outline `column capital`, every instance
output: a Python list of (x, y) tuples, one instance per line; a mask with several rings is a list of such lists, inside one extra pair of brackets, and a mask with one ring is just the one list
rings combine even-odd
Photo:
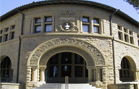
[(38, 69), (38, 66), (31, 66), (32, 69)]

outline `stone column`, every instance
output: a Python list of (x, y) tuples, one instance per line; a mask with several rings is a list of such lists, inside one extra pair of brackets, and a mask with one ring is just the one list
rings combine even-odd
[(40, 67), (40, 82), (45, 82), (45, 67)]
[(37, 67), (32, 67), (32, 82), (37, 82)]
[(96, 81), (100, 81), (100, 76), (101, 78), (100, 73), (100, 68), (97, 67), (96, 70)]
[(90, 68), (88, 68), (88, 82), (92, 82), (92, 69)]

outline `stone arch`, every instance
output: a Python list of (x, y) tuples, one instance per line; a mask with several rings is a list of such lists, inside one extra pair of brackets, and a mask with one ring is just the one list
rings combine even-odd
[(131, 65), (131, 68), (134, 69), (138, 69), (139, 67), (138, 62), (134, 56), (128, 53), (124, 53), (126, 54), (120, 56), (119, 66), (120, 68), (122, 60), (124, 57), (127, 58)]
[(11, 82), (13, 79), (13, 69), (10, 67), (12, 67), (12, 63), (10, 57), (4, 55), (0, 57), (1, 58), (0, 61), (0, 70), (1, 68), (0, 73), (1, 77), (2, 75), (1, 80), (3, 82)]
[[(42, 63), (41, 61), (40, 61), (44, 54), (47, 52), (47, 56), (49, 54), (49, 56), (48, 57), (52, 56), (49, 53), (50, 50), (50, 52), (55, 51), (56, 48), (57, 50), (58, 53), (58, 50), (60, 51), (61, 50), (57, 49), (59, 47), (64, 50), (64, 49), (70, 51), (72, 50), (69, 50), (69, 47), (73, 48), (71, 49), (75, 48), (77, 50), (75, 51), (76, 53), (78, 49), (79, 50), (82, 52), (84, 51), (84, 53), (83, 53), (81, 53), (78, 51), (80, 55), (84, 56), (82, 55), (85, 53), (86, 54), (88, 54), (88, 57), (86, 56), (85, 58), (90, 58), (87, 60), (89, 60), (88, 62), (86, 61), (88, 63), (87, 67), (88, 66), (92, 65), (97, 66), (105, 66), (105, 63), (104, 58), (100, 51), (95, 47), (91, 44), (81, 40), (77, 39), (71, 39), (73, 38), (65, 39), (61, 39), (57, 38), (55, 39), (49, 40), (41, 44), (35, 49), (34, 49), (29, 58), (28, 62), (28, 66), (39, 66), (39, 62)], [(89, 64), (89, 63), (93, 62), (95, 63), (93, 64)]]
[(8, 57), (10, 59), (11, 65), (11, 69), (12, 67), (12, 61), (10, 57), (5, 55), (1, 55), (3, 56), (0, 56), (0, 64), (4, 58)]

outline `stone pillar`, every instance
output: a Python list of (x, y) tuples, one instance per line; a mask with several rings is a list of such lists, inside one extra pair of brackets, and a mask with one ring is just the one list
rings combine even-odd
[(92, 82), (93, 80), (92, 67), (91, 66), (87, 66), (88, 72), (88, 82)]
[(45, 67), (40, 67), (40, 82), (45, 82)]
[(27, 67), (27, 74), (26, 81), (28, 84), (31, 80), (31, 67)]
[(32, 67), (32, 82), (37, 82), (37, 67)]
[(103, 75), (102, 80), (105, 85), (107, 82), (107, 77), (106, 73), (107, 75), (106, 71), (106, 67), (103, 67), (102, 70), (102, 77)]
[(90, 68), (88, 68), (88, 82), (92, 82), (92, 69)]
[(45, 24), (44, 26), (45, 21), (45, 17), (43, 16), (41, 16), (41, 32), (43, 33), (45, 29)]
[(121, 66), (117, 67), (119, 68), (115, 68), (116, 70), (116, 83), (121, 83), (122, 81), (120, 79), (120, 72)]
[(100, 81), (100, 76), (101, 78), (100, 73), (100, 68), (97, 67), (96, 70), (96, 81)]

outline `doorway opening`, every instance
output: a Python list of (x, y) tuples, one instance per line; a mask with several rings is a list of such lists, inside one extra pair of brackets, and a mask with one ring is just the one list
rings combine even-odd
[(69, 52), (63, 52), (56, 54), (52, 56), (49, 60), (47, 64), (47, 69), (45, 71), (45, 79), (47, 83), (64, 83), (65, 81), (65, 76), (68, 76), (69, 78), (69, 83), (87, 83), (88, 81), (88, 70), (86, 68), (86, 63), (84, 59), (79, 55), (75, 53)]

